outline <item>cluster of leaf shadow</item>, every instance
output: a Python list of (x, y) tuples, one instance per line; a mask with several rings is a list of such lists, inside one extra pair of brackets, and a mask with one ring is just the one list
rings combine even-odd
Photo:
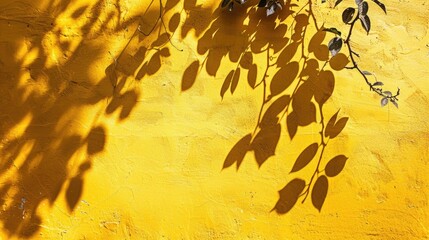
[[(328, 46), (324, 44), (326, 32), (318, 26), (309, 1), (298, 5), (287, 0), (278, 14), (267, 17), (264, 10), (240, 5), (231, 12), (226, 10), (218, 9), (212, 14), (212, 22), (198, 40), (198, 54), (205, 56), (203, 63), (196, 59), (185, 71), (182, 80), (182, 92), (191, 88), (198, 76), (199, 71), (204, 68), (209, 75), (216, 76), (224, 61), (229, 66), (237, 64), (226, 76), (219, 94), (223, 99), (227, 92), (234, 93), (240, 80), (247, 79), (247, 84), (254, 89), (263, 91), (260, 112), (255, 129), (240, 139), (232, 148), (225, 159), (223, 169), (235, 165), (238, 170), (248, 152), (252, 152), (259, 167), (275, 154), (281, 135), (282, 129), (286, 129), (292, 142), (299, 129), (317, 122), (321, 125), (320, 131), (321, 139), (305, 148), (295, 161), (291, 174), (301, 170), (312, 162), (315, 168), (314, 173), (309, 180), (294, 178), (280, 192), (279, 200), (273, 209), (282, 214), (289, 212), (300, 197), (305, 200), (311, 191), (312, 203), (320, 211), (325, 200), (328, 189), (328, 177), (333, 177), (339, 174), (343, 168), (347, 158), (343, 155), (339, 155), (328, 161), (325, 168), (321, 168), (321, 164), (326, 161), (324, 151), (330, 139), (335, 138), (344, 128), (348, 118), (337, 119), (338, 111), (325, 125), (323, 113), (323, 106), (333, 93), (335, 82), (334, 71), (342, 70), (349, 61), (345, 54), (340, 53), (333, 57), (329, 56)], [(264, 55), (264, 61), (257, 62), (255, 55)], [(294, 18), (290, 25), (286, 24), (288, 18)], [(259, 73), (260, 66), (264, 66), (264, 71)], [(307, 43), (304, 39), (311, 39)], [(310, 32), (315, 34), (309, 36)]]
[[(328, 192), (328, 177), (334, 177), (342, 170), (347, 159), (343, 154), (332, 158), (322, 170), (321, 164), (325, 162), (324, 151), (330, 139), (335, 138), (346, 125), (347, 118), (338, 119), (338, 112), (325, 124), (323, 114), (323, 106), (333, 93), (335, 82), (334, 71), (343, 69), (348, 62), (348, 57), (342, 53), (330, 58), (328, 46), (324, 44), (326, 32), (319, 28), (311, 9), (311, 1), (297, 3), (285, 2), (281, 11), (266, 18), (265, 10), (239, 5), (231, 12), (218, 9), (214, 12), (208, 7), (191, 0), (150, 1), (146, 11), (140, 16), (123, 21), (121, 17), (121, 4), (119, 0), (114, 3), (115, 11), (106, 11), (103, 0), (78, 9), (70, 15), (76, 20), (86, 18), (85, 24), (79, 28), (82, 38), (75, 50), (69, 51), (72, 41), (61, 39), (62, 33), (55, 23), (56, 18), (66, 11), (73, 1), (51, 2), (46, 12), (34, 11), (33, 18), (29, 18), (6, 14), (8, 9), (19, 7), (27, 10), (33, 7), (12, 2), (0, 11), (0, 29), (6, 29), (11, 25), (19, 29), (28, 29), (7, 42), (18, 42), (23, 38), (30, 39), (32, 49), (38, 52), (36, 60), (27, 67), (24, 58), (17, 61), (0, 54), (0, 74), (3, 96), (14, 95), (0, 101), (3, 112), (0, 133), (2, 139), (0, 173), (5, 174), (15, 168), (15, 174), (5, 180), (0, 187), (0, 202), (3, 207), (0, 217), (6, 231), (11, 235), (30, 237), (36, 233), (43, 220), (37, 212), (43, 201), (53, 205), (64, 188), (69, 210), (73, 211), (79, 202), (84, 186), (85, 173), (91, 168), (93, 156), (102, 151), (107, 141), (108, 129), (97, 121), (99, 114), (94, 117), (92, 125), (86, 134), (76, 134), (73, 130), (81, 128), (80, 123), (74, 120), (76, 113), (71, 109), (81, 109), (101, 103), (106, 103), (99, 112), (106, 115), (117, 114), (118, 120), (124, 120), (130, 115), (135, 106), (140, 93), (137, 88), (128, 87), (132, 83), (149, 77), (160, 71), (163, 61), (171, 55), (171, 51), (182, 51), (172, 41), (172, 37), (180, 29), (181, 39), (193, 32), (198, 38), (197, 53), (206, 58), (201, 62), (197, 59), (183, 72), (182, 91), (191, 89), (203, 68), (210, 76), (216, 76), (223, 63), (237, 64), (225, 77), (219, 94), (223, 99), (228, 91), (233, 94), (243, 79), (247, 80), (247, 85), (256, 91), (263, 91), (259, 117), (255, 119), (256, 127), (234, 145), (224, 161), (224, 169), (235, 165), (239, 168), (248, 152), (253, 152), (258, 166), (262, 166), (275, 152), (281, 137), (282, 129), (286, 129), (292, 142), (299, 129), (316, 122), (320, 123), (320, 142), (311, 143), (297, 158), (291, 173), (297, 172), (314, 162), (315, 172), (308, 180), (293, 178), (280, 192), (280, 197), (274, 209), (279, 213), (287, 213), (300, 197), (305, 199), (311, 191), (313, 205), (320, 210)], [(106, 34), (106, 28), (113, 34), (123, 35), (126, 43), (119, 52), (104, 52), (103, 48), (90, 43), (92, 37)], [(61, 65), (48, 66), (48, 55), (44, 51), (43, 37), (52, 34), (56, 36), (66, 59)], [(105, 76), (95, 84), (87, 82), (92, 73), (88, 66), (109, 54), (112, 63), (105, 68)], [(46, 83), (47, 94), (28, 92), (19, 82), (24, 67), (32, 78), (26, 84)], [(8, 132), (29, 116), (31, 120), (21, 137), (12, 138)], [(86, 147), (86, 159), (76, 164), (73, 160), (76, 154)], [(15, 162), (28, 147), (30, 149), (19, 166)], [(257, 62), (255, 55), (264, 55), (264, 62)], [(8, 50), (11, 56), (18, 52), (18, 47)], [(289, 25), (284, 23), (289, 18), (294, 18)], [(104, 21), (98, 21), (104, 13)]]
[[(51, 1), (44, 11), (36, 10), (34, 6), (23, 2), (13, 1), (1, 2), (0, 27), (2, 33), (0, 47), (0, 81), (2, 97), (0, 104), (2, 110), (0, 130), (1, 146), (0, 173), (4, 179), (0, 187), (0, 220), (6, 233), (21, 238), (32, 237), (42, 225), (43, 219), (38, 211), (42, 205), (54, 205), (63, 190), (69, 210), (74, 211), (83, 193), (85, 176), (91, 167), (94, 156), (104, 150), (109, 130), (98, 119), (104, 114), (108, 115), (118, 112), (118, 121), (127, 118), (136, 104), (139, 93), (136, 88), (126, 89), (123, 79), (112, 76), (116, 74), (107, 69), (108, 74), (96, 83), (89, 81), (92, 74), (89, 66), (108, 54), (100, 45), (93, 44), (91, 40), (106, 33), (106, 28), (112, 34), (123, 31), (141, 19), (130, 19), (123, 23), (119, 16), (121, 11), (119, 0), (115, 2), (115, 6), (107, 9), (103, 1), (80, 7), (70, 15), (76, 21), (85, 19), (84, 24), (75, 30), (81, 34), (77, 37), (66, 36), (66, 28), (57, 24), (56, 19), (74, 5), (71, 0)], [(54, 65), (48, 64), (49, 58), (45, 38), (51, 37), (58, 42), (55, 46), (60, 48), (65, 60)], [(101, 104), (100, 112), (88, 122), (81, 120), (84, 108)], [(36, 51), (37, 55), (30, 64), (27, 57), (15, 58), (10, 56), (18, 56), (23, 39), (30, 53)], [(21, 134), (11, 136), (11, 130), (25, 126)], [(117, 68), (125, 72), (129, 70), (114, 59)], [(36, 91), (40, 85), (44, 87), (43, 91)], [(82, 158), (82, 151), (86, 152)], [(39, 4), (37, 0), (33, 4)]]

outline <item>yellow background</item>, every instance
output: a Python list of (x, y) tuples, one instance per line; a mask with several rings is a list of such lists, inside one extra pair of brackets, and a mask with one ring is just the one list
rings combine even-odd
[[(237, 170), (235, 165), (223, 169), (225, 159), (239, 140), (255, 130), (263, 95), (262, 86), (254, 89), (248, 85), (250, 73), (243, 69), (235, 89), (223, 87), (225, 78), (238, 66), (237, 57), (245, 50), (251, 52), (257, 69), (256, 77), (260, 82), (267, 63), (266, 54), (254, 50), (266, 46), (267, 41), (282, 50), (271, 50), (271, 64), (283, 51), (282, 36), (269, 27), (276, 22), (275, 16), (261, 22), (255, 30), (247, 17), (250, 7), (237, 6), (231, 14), (218, 8), (220, 1), (163, 0), (163, 21), (157, 21), (160, 5), (157, 0), (61, 0), (1, 0), (0, 7), (0, 235), (3, 239), (25, 238), (40, 239), (427, 239), (429, 235), (428, 178), (429, 132), (427, 120), (429, 113), (429, 32), (429, 5), (425, 0), (405, 1), (385, 1), (388, 15), (370, 1), (371, 31), (367, 36), (358, 22), (351, 42), (359, 54), (359, 66), (374, 73), (387, 89), (401, 88), (398, 110), (391, 104), (382, 108), (379, 97), (369, 90), (361, 76), (352, 70), (335, 71), (335, 91), (324, 105), (325, 123), (340, 109), (338, 117), (348, 117), (346, 126), (339, 136), (329, 142), (323, 160), (324, 164), (335, 155), (343, 154), (349, 157), (342, 173), (329, 180), (328, 194), (320, 212), (312, 205), (310, 197), (303, 203), (299, 200), (287, 214), (278, 214), (272, 210), (279, 198), (279, 190), (296, 177), (309, 181), (317, 163), (313, 161), (300, 172), (290, 173), (295, 161), (305, 147), (320, 140), (320, 123), (299, 127), (296, 137), (290, 139), (284, 117), (280, 119), (281, 133), (275, 153), (261, 165), (250, 150)], [(337, 27), (345, 34), (348, 28), (341, 21), (341, 12), (355, 1), (345, 1), (333, 9), (334, 0), (322, 4), (315, 1), (312, 7), (319, 26)], [(295, 14), (285, 17), (286, 35), (293, 34)], [(312, 22), (305, 40), (307, 45), (316, 31)], [(267, 73), (270, 80), (280, 68), (273, 66)], [(296, 12), (307, 2), (301, 1), (290, 8)], [(245, 34), (257, 30), (259, 36), (249, 40)], [(322, 43), (326, 45), (333, 35), (328, 32)], [(256, 46), (247, 48), (249, 41)]]

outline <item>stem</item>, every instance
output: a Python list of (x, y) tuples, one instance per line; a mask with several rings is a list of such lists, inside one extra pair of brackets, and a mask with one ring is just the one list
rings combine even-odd
[(400, 91), (399, 87), (397, 92), (395, 95), (391, 94), (386, 94), (386, 93), (381, 87), (377, 87), (375, 86), (368, 80), (367, 75), (365, 75), (363, 71), (358, 65), (355, 60), (354, 56), (360, 56), (354, 51), (353, 51), (351, 46), (350, 41), (355, 24), (359, 19), (359, 14), (358, 14), (355, 19), (351, 22), (349, 32), (347, 38), (343, 41), (346, 45), (349, 52), (350, 59), (352, 62), (353, 66), (352, 67), (348, 67), (345, 69), (357, 69), (360, 74), (363, 78), (368, 86), (370, 87), (370, 91), (374, 91), (375, 92), (380, 96), (388, 99), (391, 101), (396, 101), (398, 100), (397, 96), (399, 96), (400, 92)]

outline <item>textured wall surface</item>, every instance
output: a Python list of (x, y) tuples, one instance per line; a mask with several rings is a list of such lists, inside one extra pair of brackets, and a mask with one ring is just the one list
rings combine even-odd
[(429, 116), (429, 4), (424, 0), (407, 1), (397, 0), (386, 1), (387, 15), (373, 2), (368, 3), (372, 29), (368, 35), (358, 22), (351, 41), (359, 67), (375, 74), (386, 90), (401, 89), (398, 110), (392, 103), (380, 108), (380, 97), (370, 90), (356, 69), (346, 69), (349, 54), (346, 47), (332, 59), (328, 53), (327, 43), (335, 35), (319, 30), (325, 27), (336, 27), (347, 37), (348, 26), (341, 22), (341, 14), (346, 7), (355, 5), (354, 1), (346, 0), (333, 9), (334, 1), (292, 1), (283, 6), (283, 11), (268, 18), (264, 16), (265, 12), (251, 7), (257, 0), (228, 12), (219, 8), (219, 0), (93, 0), (0, 0), (0, 239), (382, 239), (429, 239), (429, 124), (426, 120)]

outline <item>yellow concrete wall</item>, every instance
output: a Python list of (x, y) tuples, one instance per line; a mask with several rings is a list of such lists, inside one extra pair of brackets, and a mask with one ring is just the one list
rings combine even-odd
[[(425, 0), (405, 1), (397, 0), (385, 1), (388, 15), (370, 1), (371, 30), (368, 36), (358, 23), (351, 43), (359, 55), (358, 64), (362, 69), (374, 72), (386, 89), (401, 89), (398, 110), (391, 104), (381, 109), (379, 97), (371, 91), (356, 70), (343, 69), (348, 55), (346, 49), (323, 68), (323, 80), (311, 82), (329, 58), (326, 46), (333, 34), (317, 31), (317, 27), (337, 27), (345, 35), (348, 27), (341, 22), (341, 12), (355, 1), (346, 0), (334, 9), (334, 1), (312, 3), (312, 14), (309, 18), (307, 1), (291, 1), (278, 16), (267, 18), (249, 5), (238, 7), (231, 13), (218, 9), (220, 0), (163, 0), (162, 21), (158, 21), (160, 3), (156, 0), (1, 0), (0, 6), (0, 238), (5, 239), (375, 239), (425, 239), (429, 237), (428, 186), (429, 130), (427, 120), (429, 116), (429, 33), (429, 5)], [(344, 169), (324, 185), (325, 166), (334, 156), (347, 156)], [(337, 111), (337, 122), (347, 123), (344, 129), (333, 130), (328, 122)], [(303, 162), (310, 161), (306, 167), (291, 173), (297, 159)], [(323, 138), (326, 147), (318, 146), (326, 130), (339, 136)], [(304, 81), (298, 80), (305, 61)]]

